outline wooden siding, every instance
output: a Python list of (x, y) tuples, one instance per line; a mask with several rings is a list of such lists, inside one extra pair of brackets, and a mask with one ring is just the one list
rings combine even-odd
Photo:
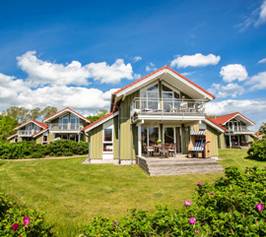
[(218, 156), (218, 139), (219, 133), (215, 130), (209, 126), (207, 124), (206, 139), (207, 143), (209, 141), (206, 146), (206, 156), (209, 157)]
[(120, 159), (122, 160), (131, 159), (135, 159), (136, 155), (134, 145), (133, 133), (133, 129), (131, 124), (130, 111), (131, 102), (134, 97), (138, 96), (138, 92), (131, 95), (127, 96), (121, 104), (119, 108), (119, 114), (120, 136)]
[(100, 125), (89, 132), (89, 155), (91, 159), (102, 159), (102, 155), (103, 145), (102, 146), (103, 127), (104, 126)]

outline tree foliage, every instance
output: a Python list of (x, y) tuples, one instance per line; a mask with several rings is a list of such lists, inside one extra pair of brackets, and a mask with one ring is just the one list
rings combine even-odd
[(86, 117), (92, 122), (93, 122), (97, 120), (106, 114), (107, 114), (107, 110), (101, 110), (96, 113), (96, 114), (88, 116)]
[(16, 127), (17, 123), (16, 119), (10, 116), (0, 115), (0, 141), (2, 141), (6, 140), (8, 136), (9, 136), (13, 133), (13, 129)]
[(264, 138), (266, 138), (266, 122), (263, 122), (258, 131), (259, 131), (259, 133), (263, 135)]
[(92, 220), (89, 225), (85, 227), (81, 237), (98, 236), (108, 236), (112, 237), (123, 236), (143, 237), (156, 236), (199, 236), (203, 237), (252, 236), (266, 236), (266, 227), (265, 223), (266, 213), (264, 209), (264, 205), (266, 201), (266, 192), (265, 188), (266, 182), (266, 169), (251, 168), (247, 168), (244, 175), (236, 168), (227, 168), (225, 172), (225, 177), (220, 178), (213, 184), (208, 184), (198, 183), (193, 201), (187, 200), (184, 203), (184, 207), (180, 209), (175, 209), (164, 207), (157, 207), (154, 212), (150, 212), (138, 210), (134, 210), (127, 215), (117, 220), (113, 220), (109, 218), (98, 217)]

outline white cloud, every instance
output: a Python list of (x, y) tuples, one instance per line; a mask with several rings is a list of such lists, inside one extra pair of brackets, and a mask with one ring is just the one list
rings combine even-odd
[(66, 106), (70, 106), (80, 110), (90, 111), (94, 111), (100, 109), (109, 109), (110, 104), (111, 94), (116, 88), (106, 91), (102, 91), (96, 88), (90, 88), (69, 86), (55, 85), (49, 85), (36, 89), (30, 88), (28, 83), (24, 80), (18, 79), (14, 77), (2, 74), (0, 74), (0, 110), (4, 110), (12, 105), (17, 106), (22, 106), (30, 109), (36, 107), (44, 107), (49, 105), (54, 106), (61, 108)]
[(251, 77), (249, 81), (247, 81), (246, 85), (248, 85), (250, 90), (257, 90), (266, 89), (266, 71), (262, 72), (261, 72)]
[(77, 61), (73, 61), (66, 65), (53, 63), (41, 60), (37, 58), (35, 51), (29, 51), (24, 54), (18, 57), (17, 58), (18, 65), (22, 70), (28, 74), (28, 78), (27, 80), (30, 84), (34, 86), (51, 84), (55, 85), (70, 85), (68, 84), (84, 85), (88, 83), (87, 80), (89, 76), (88, 70)]
[(149, 64), (145, 66), (145, 71), (149, 72), (152, 71), (153, 71), (157, 69), (154, 63), (150, 62)]
[(265, 23), (266, 21), (266, 0), (262, 1), (261, 5), (252, 11), (249, 16), (245, 17), (243, 21), (238, 26), (240, 30), (240, 31), (244, 31), (250, 27), (257, 27)]
[(266, 0), (264, 0), (261, 5), (260, 7), (259, 18), (257, 22), (258, 25), (262, 24), (266, 22)]
[(214, 65), (218, 64), (221, 58), (220, 56), (217, 56), (213, 54), (204, 55), (200, 53), (197, 53), (193, 55), (188, 55), (178, 56), (174, 59), (171, 61), (170, 65), (173, 67), (185, 68), (188, 67), (203, 67), (209, 65)]
[(118, 59), (111, 65), (109, 65), (105, 62), (95, 63), (91, 63), (87, 65), (88, 73), (89, 71), (90, 76), (96, 80), (100, 81), (102, 83), (112, 83), (112, 84), (120, 82), (123, 79), (133, 79), (133, 71), (132, 67), (130, 63), (126, 64), (125, 64), (123, 59)]
[(112, 83), (112, 84), (120, 82), (123, 79), (133, 79), (133, 71), (132, 67), (130, 63), (125, 64), (123, 59), (117, 59), (112, 65), (108, 65), (106, 62), (92, 63), (87, 64), (82, 66), (80, 62), (74, 61), (66, 65), (62, 64), (53, 63), (39, 59), (36, 55), (36, 51), (29, 51), (24, 54), (18, 57), (17, 56), (18, 65), (28, 76), (27, 81), (30, 85), (34, 86), (47, 85), (85, 85), (89, 84), (88, 79), (92, 78), (101, 82), (102, 83)]
[(240, 64), (228, 64), (230, 65), (223, 66), (220, 71), (220, 75), (221, 75), (224, 81), (228, 82), (232, 82), (236, 80), (241, 81), (243, 81), (247, 79), (248, 77), (248, 73), (245, 67), (246, 66), (244, 66)]
[(236, 83), (229, 83), (225, 85), (214, 83), (210, 89), (208, 90), (212, 93), (217, 97), (219, 98), (232, 97), (234, 98), (243, 94), (245, 91), (244, 87)]
[(142, 57), (140, 56), (134, 56), (133, 59), (134, 64), (135, 63), (142, 60)]
[(266, 63), (266, 58), (263, 58), (257, 62), (260, 64), (262, 64)]

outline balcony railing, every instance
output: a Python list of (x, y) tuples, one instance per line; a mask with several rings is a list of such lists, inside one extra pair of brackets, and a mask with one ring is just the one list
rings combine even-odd
[(37, 130), (18, 130), (17, 133), (19, 136), (27, 137), (31, 137), (32, 136), (38, 132)]
[(49, 124), (49, 130), (52, 131), (76, 131), (76, 132), (81, 130), (81, 124), (71, 123), (67, 123), (63, 124), (59, 123), (53, 123)]
[(246, 126), (233, 126), (235, 127), (228, 128), (228, 132), (232, 133), (237, 132), (241, 132), (239, 133), (244, 132), (253, 132)]
[(144, 114), (153, 115), (151, 114), (158, 115), (174, 115), (189, 116), (193, 115), (197, 116), (200, 115), (204, 115), (205, 111), (205, 106), (204, 106), (207, 101), (205, 100), (180, 99), (173, 99), (157, 98), (151, 99), (137, 97), (133, 99), (131, 106), (131, 113), (134, 114)]

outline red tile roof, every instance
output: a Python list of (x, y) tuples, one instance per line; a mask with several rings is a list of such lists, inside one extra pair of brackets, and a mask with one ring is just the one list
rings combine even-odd
[(84, 131), (90, 128), (91, 127), (92, 127), (100, 122), (105, 119), (112, 116), (114, 113), (115, 112), (110, 112), (106, 114), (101, 117), (97, 120), (91, 123), (82, 129), (82, 131)]
[(48, 125), (47, 124), (36, 120), (32, 120), (32, 122), (33, 122), (39, 126), (44, 129), (47, 129), (48, 127)]
[(222, 127), (224, 128), (226, 127), (222, 126), (223, 124), (232, 119), (237, 115), (240, 115), (241, 116), (252, 123), (255, 123), (249, 119), (245, 116), (239, 112), (232, 112), (234, 113), (226, 114), (221, 116), (217, 116), (214, 118), (206, 118), (210, 121), (216, 124), (217, 125)]
[(225, 127), (218, 123), (212, 118), (207, 117), (206, 119), (209, 121), (223, 130), (226, 131), (226, 127)]
[(192, 81), (181, 74), (177, 72), (168, 66), (166, 65), (154, 71), (149, 74), (142, 77), (123, 87), (114, 92), (115, 95), (128, 88), (131, 87), (141, 81), (164, 69), (168, 69), (169, 70), (175, 74), (188, 82), (202, 91), (210, 96), (210, 97), (215, 98), (215, 96), (210, 93)]

